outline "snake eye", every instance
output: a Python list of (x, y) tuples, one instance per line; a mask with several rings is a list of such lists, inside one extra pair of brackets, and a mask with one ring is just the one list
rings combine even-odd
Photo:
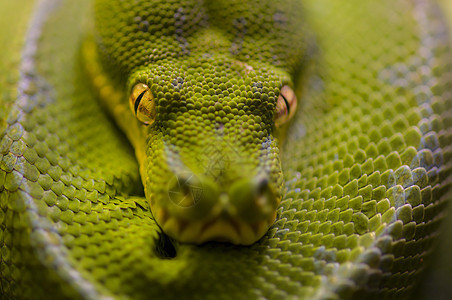
[(277, 101), (276, 107), (275, 122), (275, 126), (278, 127), (289, 121), (294, 115), (296, 110), (297, 104), (297, 99), (295, 94), (293, 90), (289, 86), (285, 85), (281, 89), (279, 97)]
[(142, 83), (137, 83), (133, 88), (129, 98), (129, 103), (132, 110), (136, 116), (138, 120), (146, 124), (152, 124), (155, 120), (156, 114), (155, 103), (153, 95), (148, 86)]

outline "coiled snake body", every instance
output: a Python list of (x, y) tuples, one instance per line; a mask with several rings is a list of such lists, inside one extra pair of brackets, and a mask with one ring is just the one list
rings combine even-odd
[(410, 295), (429, 256), (450, 196), (452, 141), (452, 80), (448, 34), (437, 4), (427, 0), (275, 1), (97, 1), (44, 0), (19, 4), (9, 1), (0, 4), (6, 45), (0, 64), (1, 78), (0, 209), (0, 294), (5, 299), (135, 299), (212, 298), (241, 299), (398, 297)]

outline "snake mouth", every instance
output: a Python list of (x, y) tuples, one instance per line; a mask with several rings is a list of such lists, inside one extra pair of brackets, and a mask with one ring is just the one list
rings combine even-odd
[(193, 175), (185, 175), (169, 181), (168, 190), (168, 198), (164, 201), (155, 201), (152, 208), (156, 221), (167, 235), (182, 242), (200, 244), (210, 241), (225, 242), (244, 245), (250, 245), (261, 238), (276, 219), (276, 210), (281, 198), (265, 178), (243, 179), (234, 183), (225, 191), (220, 191), (221, 187), (216, 182), (209, 182), (208, 178), (201, 179)]
[[(166, 215), (165, 219), (160, 226), (167, 235), (180, 241), (186, 243), (200, 244), (211, 241), (236, 244), (239, 245), (250, 245), (257, 241), (266, 233), (268, 229), (275, 220), (276, 216), (276, 210), (268, 219), (257, 222), (251, 223), (242, 220), (231, 218), (223, 218), (223, 217), (197, 221), (187, 221)], [(166, 214), (161, 211), (160, 214)]]

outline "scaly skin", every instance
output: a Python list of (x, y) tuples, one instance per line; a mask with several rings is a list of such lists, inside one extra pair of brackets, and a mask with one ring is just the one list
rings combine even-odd
[[(96, 1), (95, 10), (98, 56), (87, 58), (98, 91), (108, 85), (112, 92), (101, 95), (104, 105), (112, 111), (121, 128), (133, 143), (139, 163), (144, 190), (156, 220), (166, 234), (182, 242), (201, 243), (214, 240), (250, 245), (263, 236), (274, 221), (282, 195), (283, 181), (277, 143), (274, 136), (276, 104), (282, 87), (292, 85), (292, 78), (305, 55), (307, 40), (304, 28), (301, 3), (297, 1), (227, 1), (203, 2), (188, 0), (184, 1)], [(135, 86), (144, 84), (150, 88), (156, 113), (152, 125), (142, 124), (133, 116), (134, 100), (129, 110), (128, 96)], [(103, 66), (94, 69), (95, 61), (104, 61)], [(112, 101), (113, 94), (119, 94), (118, 101)]]
[[(312, 0), (302, 2), (301, 30), (275, 40), (253, 33), (254, 47), (243, 45), (256, 60), (245, 61), (256, 73), (240, 73), (245, 57), (238, 59), (223, 49), (234, 43), (221, 28), (230, 24), (233, 8), (208, 9), (210, 27), (194, 31), (186, 38), (193, 51), (185, 60), (163, 36), (155, 36), (158, 46), (167, 43), (166, 58), (158, 62), (170, 71), (167, 76), (183, 75), (196, 64), (213, 57), (189, 86), (205, 91), (202, 81), (216, 74), (214, 70), (222, 69), (227, 79), (260, 78), (269, 86), (276, 84), (275, 98), (284, 83), (295, 85), (300, 107), (287, 133), (280, 157), (270, 161), (269, 186), (283, 196), (277, 210), (276, 221), (260, 240), (247, 247), (213, 242), (197, 246), (169, 239), (155, 222), (142, 188), (140, 174), (150, 201), (163, 201), (172, 175), (179, 174), (181, 164), (193, 170), (212, 157), (201, 155), (201, 145), (217, 143), (242, 151), (236, 157), (249, 160), (240, 175), (233, 159), (229, 168), (222, 168), (229, 181), (209, 185), (213, 191), (223, 187), (227, 194), (243, 175), (252, 180), (263, 167), (254, 155), (261, 138), (277, 134), (271, 122), (275, 110), (260, 108), (255, 111), (269, 114), (259, 129), (256, 114), (245, 110), (244, 118), (220, 132), (214, 112), (222, 113), (209, 101), (192, 127), (182, 125), (197, 112), (184, 114), (180, 107), (160, 102), (156, 124), (142, 127), (135, 119), (127, 101), (135, 80), (144, 80), (155, 91), (172, 83), (162, 75), (158, 81), (154, 74), (159, 68), (155, 62), (144, 60), (141, 45), (132, 33), (120, 39), (124, 19), (147, 26), (137, 15), (143, 13), (175, 16), (176, 2), (152, 9), (132, 3), (128, 11), (112, 0), (110, 9), (118, 12), (116, 19), (96, 5), (92, 13), (92, 1), (46, 0), (38, 4), (32, 13), (7, 1), (0, 4), (0, 14), (6, 10), (6, 51), (12, 60), (1, 57), (0, 74), (9, 74), (8, 81), (0, 77), (2, 117), (0, 180), (0, 288), (2, 299), (78, 299), (271, 298), (333, 299), (371, 296), (381, 298), (409, 297), (430, 254), (450, 195), (452, 139), (450, 52), (441, 15), (431, 1), (355, 0), (350, 1)], [(272, 12), (256, 5), (238, 7), (252, 22), (260, 23)], [(303, 59), (301, 66), (289, 59), (278, 64), (264, 59), (272, 50)], [(249, 148), (244, 147), (245, 133), (234, 131), (235, 125), (250, 130)], [(102, 32), (102, 18), (108, 19), (117, 30)], [(278, 191), (280, 159), (285, 183), (283, 192)], [(112, 54), (132, 51), (137, 53), (113, 60)], [(254, 185), (246, 180), (239, 190), (248, 190)], [(132, 148), (110, 117), (125, 131)], [(271, 153), (278, 153), (275, 141), (268, 146)], [(201, 182), (209, 182), (201, 170), (197, 170)], [(206, 1), (209, 6), (221, 5), (220, 1)], [(119, 39), (108, 44), (107, 35)], [(131, 48), (126, 37), (139, 45)], [(265, 130), (259, 139), (252, 135)], [(219, 47), (209, 48), (213, 39)], [(170, 122), (176, 120), (175, 133)], [(190, 15), (186, 22), (197, 21)], [(201, 123), (211, 126), (200, 130)], [(189, 76), (181, 76), (185, 85)], [(208, 49), (212, 56), (201, 54)], [(108, 109), (105, 99), (112, 100)], [(252, 128), (247, 120), (255, 120)]]

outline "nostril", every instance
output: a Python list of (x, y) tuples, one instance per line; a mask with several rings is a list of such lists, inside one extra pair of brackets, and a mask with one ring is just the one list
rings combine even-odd
[(219, 195), (218, 187), (215, 182), (211, 181), (207, 178), (189, 171), (185, 172), (173, 173), (166, 186), (167, 196), (161, 203), (162, 209), (168, 213), (168, 216), (176, 218), (179, 220), (198, 220), (202, 217), (205, 217), (211, 210), (214, 205), (218, 203)]
[(196, 204), (199, 200), (202, 193), (202, 187), (194, 174), (189, 172), (181, 174), (174, 175), (172, 179), (168, 182), (168, 194), (169, 198), (176, 206), (183, 207), (190, 207)]
[(178, 189), (179, 187), (180, 191), (186, 195), (189, 195), (190, 191), (190, 184), (189, 179), (191, 178), (183, 177), (178, 177), (177, 179), (178, 185)]
[(270, 187), (269, 182), (267, 178), (262, 178), (258, 180), (256, 188), (256, 203), (259, 208), (265, 213), (269, 210), (273, 209), (271, 205), (275, 197)]
[(259, 222), (267, 219), (273, 215), (276, 208), (278, 200), (277, 198), (277, 194), (273, 188), (270, 180), (265, 176), (259, 176), (251, 179), (245, 178), (234, 184), (230, 189), (228, 194), (230, 195), (231, 203), (236, 208), (237, 214), (240, 218), (249, 222)]
[(264, 194), (268, 191), (269, 187), (269, 182), (267, 178), (262, 178), (258, 180), (257, 187), (257, 195), (259, 196)]

